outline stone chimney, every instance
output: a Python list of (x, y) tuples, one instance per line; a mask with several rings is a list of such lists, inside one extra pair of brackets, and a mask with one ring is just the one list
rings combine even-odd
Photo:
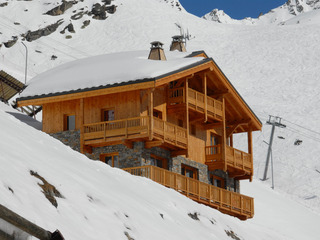
[(150, 53), (148, 59), (155, 60), (159, 60), (166, 61), (166, 57), (162, 46), (164, 45), (164, 44), (158, 41), (153, 41), (155, 42), (151, 42), (151, 48)]
[(181, 52), (186, 52), (186, 50), (185, 45), (183, 41), (183, 37), (179, 35), (175, 36), (172, 37), (172, 42), (170, 47), (170, 51), (174, 51), (177, 50)]

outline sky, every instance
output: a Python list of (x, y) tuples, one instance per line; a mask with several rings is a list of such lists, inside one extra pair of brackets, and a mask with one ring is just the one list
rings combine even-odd
[(242, 19), (248, 17), (257, 18), (261, 12), (266, 13), (272, 9), (280, 6), (284, 4), (288, 0), (196, 0), (198, 1), (192, 0), (180, 0), (180, 2), (187, 11), (191, 13), (200, 17), (211, 11), (216, 8), (222, 10), (226, 13), (231, 17), (235, 19)]

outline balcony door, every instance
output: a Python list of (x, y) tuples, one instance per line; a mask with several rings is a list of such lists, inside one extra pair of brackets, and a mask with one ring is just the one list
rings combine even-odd
[(101, 154), (100, 157), (100, 161), (104, 162), (110, 166), (113, 167), (119, 168), (119, 153), (110, 153), (108, 154)]
[[(210, 133), (210, 146), (216, 146), (220, 144), (221, 144), (221, 137), (212, 133)], [(214, 154), (218, 154), (218, 148), (216, 147), (212, 148), (211, 147), (211, 152), (212, 156)]]
[(102, 109), (101, 112), (101, 120), (102, 122), (107, 121), (111, 121), (115, 120), (115, 112), (113, 108), (109, 109)]

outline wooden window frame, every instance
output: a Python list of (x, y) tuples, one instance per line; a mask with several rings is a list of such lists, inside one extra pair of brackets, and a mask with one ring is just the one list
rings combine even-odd
[[(77, 129), (76, 126), (77, 120), (76, 115), (75, 113), (71, 113), (69, 114), (64, 114), (63, 117), (63, 130), (66, 131), (76, 130)], [(74, 116), (75, 120), (75, 128), (70, 130), (69, 128), (68, 130), (68, 117), (71, 117), (69, 116)]]
[(150, 158), (156, 159), (157, 160), (162, 161), (162, 168), (168, 170), (168, 159), (161, 157), (158, 156), (153, 154), (150, 154)]
[[(114, 112), (114, 120), (117, 119), (115, 117), (115, 108), (113, 107), (109, 107), (111, 108), (105, 108), (101, 109), (100, 113), (101, 117), (100, 120), (101, 118), (101, 122), (105, 122), (107, 120), (104, 120), (104, 112), (109, 111), (113, 110), (112, 111)], [(113, 120), (109, 120), (109, 121), (113, 121)]]
[(112, 157), (112, 166), (110, 167), (114, 167), (114, 156), (118, 156), (118, 162), (119, 160), (119, 152), (114, 152), (110, 153), (100, 154), (99, 158), (100, 160), (101, 161), (107, 164), (105, 161), (105, 157)]
[(199, 170), (197, 168), (193, 167), (183, 164), (181, 164), (181, 175), (183, 175), (182, 172), (183, 167), (185, 170), (184, 176), (186, 176), (186, 170), (192, 171), (193, 172), (193, 176), (192, 179), (198, 180), (198, 172)]
[[(226, 187), (225, 183), (225, 179), (221, 177), (217, 176), (213, 174), (211, 174), (210, 177), (210, 181), (214, 179), (221, 181), (221, 187), (219, 188), (225, 189), (225, 185)], [(212, 181), (212, 185), (214, 185), (214, 181)]]

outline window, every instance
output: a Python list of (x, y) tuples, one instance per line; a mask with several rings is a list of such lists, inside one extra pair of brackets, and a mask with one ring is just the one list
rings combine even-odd
[(198, 170), (195, 168), (182, 164), (181, 167), (181, 175), (183, 175), (187, 177), (193, 178), (194, 179), (198, 179)]
[(191, 123), (190, 130), (191, 135), (197, 136), (196, 135), (196, 125), (192, 124)]
[(111, 121), (115, 120), (114, 113), (115, 115), (115, 113), (114, 109), (103, 109), (101, 112), (101, 121)]
[(213, 175), (212, 176), (211, 174), (210, 179), (211, 184), (217, 187), (221, 188), (225, 188), (225, 180), (223, 178)]
[(164, 158), (151, 154), (150, 156), (151, 158), (154, 162), (154, 166), (160, 167), (161, 168), (168, 169), (168, 160)]
[(157, 118), (162, 119), (162, 112), (158, 110), (154, 109), (153, 110), (153, 116)]
[(119, 168), (119, 153), (110, 153), (108, 154), (101, 154), (100, 157), (100, 161), (104, 162), (112, 167), (116, 167)]
[(178, 125), (179, 127), (183, 127), (183, 120), (182, 119), (178, 119)]
[(64, 131), (75, 130), (76, 126), (76, 116), (74, 115), (64, 115)]

